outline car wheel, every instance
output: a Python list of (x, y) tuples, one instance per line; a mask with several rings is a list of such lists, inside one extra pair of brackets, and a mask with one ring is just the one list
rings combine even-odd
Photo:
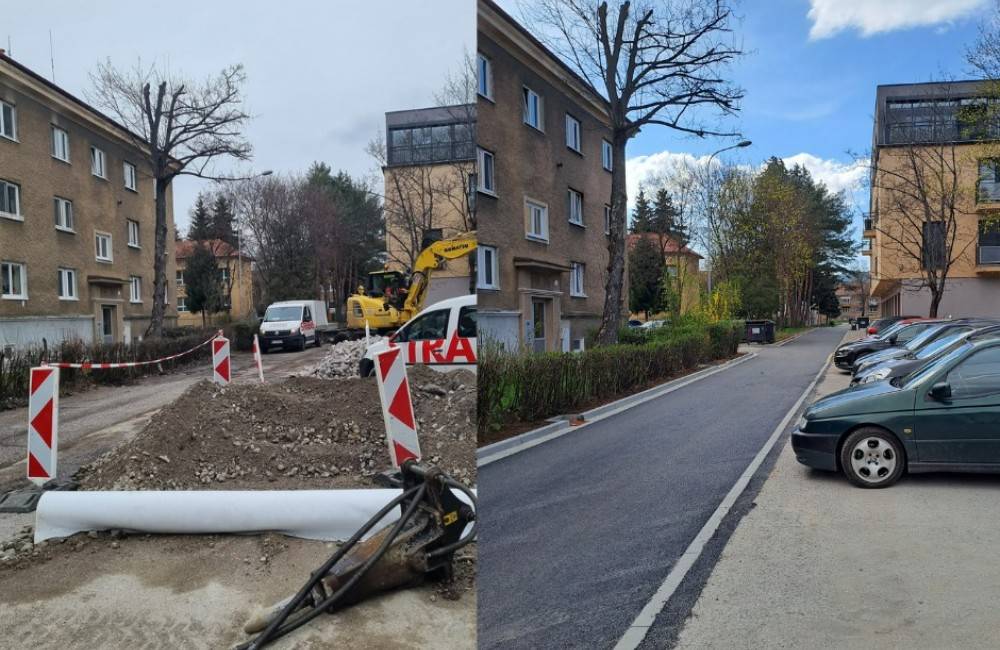
[(369, 377), (374, 375), (374, 363), (372, 360), (363, 358), (359, 364), (359, 376), (363, 378), (365, 377)]
[(905, 454), (901, 444), (894, 435), (882, 429), (874, 427), (864, 427), (849, 435), (842, 445), (840, 456), (841, 468), (848, 480), (855, 485), (864, 488), (883, 488), (894, 484), (902, 475), (905, 469)]
[(261, 354), (267, 354), (269, 349), (267, 345), (266, 345), (262, 343), (260, 344), (259, 345), (259, 350)]

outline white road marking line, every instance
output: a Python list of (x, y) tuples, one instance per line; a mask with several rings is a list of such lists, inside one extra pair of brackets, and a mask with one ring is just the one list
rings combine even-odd
[(778, 439), (826, 371), (832, 359), (832, 352), (812, 381), (778, 425), (766, 442), (673, 567), (661, 585), (637, 616), (615, 646), (615, 650), (633, 650), (641, 644), (657, 616), (663, 609), (701, 554), (705, 546), (717, 530), (727, 512), (735, 503)]
[[(576, 426), (567, 426), (549, 434), (543, 435), (483, 457), (477, 461), (477, 467), (481, 467), (578, 430), (629, 409), (677, 390), (705, 378), (733, 367), (756, 357), (758, 353), (752, 352), (714, 368), (703, 370), (665, 384), (609, 403), (595, 408), (595, 410), (622, 402), (628, 402), (619, 407), (586, 419), (584, 423)], [(529, 431), (517, 437), (530, 437), (535, 431)]]

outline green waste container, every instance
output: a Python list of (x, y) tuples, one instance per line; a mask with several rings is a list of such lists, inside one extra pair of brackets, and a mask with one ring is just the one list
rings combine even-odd
[(746, 341), (752, 343), (774, 343), (775, 339), (775, 323), (771, 320), (746, 320)]

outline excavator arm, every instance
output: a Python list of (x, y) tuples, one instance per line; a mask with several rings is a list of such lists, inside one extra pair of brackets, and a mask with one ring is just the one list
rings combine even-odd
[(477, 234), (473, 231), (459, 234), (453, 237), (435, 242), (424, 249), (414, 262), (410, 285), (403, 309), (412, 315), (417, 313), (423, 305), (432, 272), (440, 267), (442, 262), (466, 256), (477, 248)]

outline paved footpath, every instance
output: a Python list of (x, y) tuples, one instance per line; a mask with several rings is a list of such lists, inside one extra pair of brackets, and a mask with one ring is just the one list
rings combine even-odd
[[(479, 468), (481, 524), (478, 583), (479, 603), (478, 642), (480, 648), (612, 647), (621, 638), (725, 496), (814, 378), (844, 334), (844, 328), (819, 328), (784, 346), (761, 348), (758, 357), (545, 443)], [(682, 587), (683, 595), (701, 585)]]
[[(997, 596), (1000, 591), (1000, 563), (996, 559), (1000, 529), (998, 510), (1000, 476), (925, 474), (904, 477), (897, 485), (880, 491), (854, 488), (841, 475), (811, 470), (797, 463), (786, 437), (774, 470), (758, 494), (755, 508), (742, 519), (714, 568), (680, 636), (678, 647), (687, 649), (720, 648), (828, 648), (905, 649), (996, 648), (1000, 642), (1000, 617), (997, 613)], [(817, 397), (847, 386), (849, 377), (832, 368), (817, 389)]]

